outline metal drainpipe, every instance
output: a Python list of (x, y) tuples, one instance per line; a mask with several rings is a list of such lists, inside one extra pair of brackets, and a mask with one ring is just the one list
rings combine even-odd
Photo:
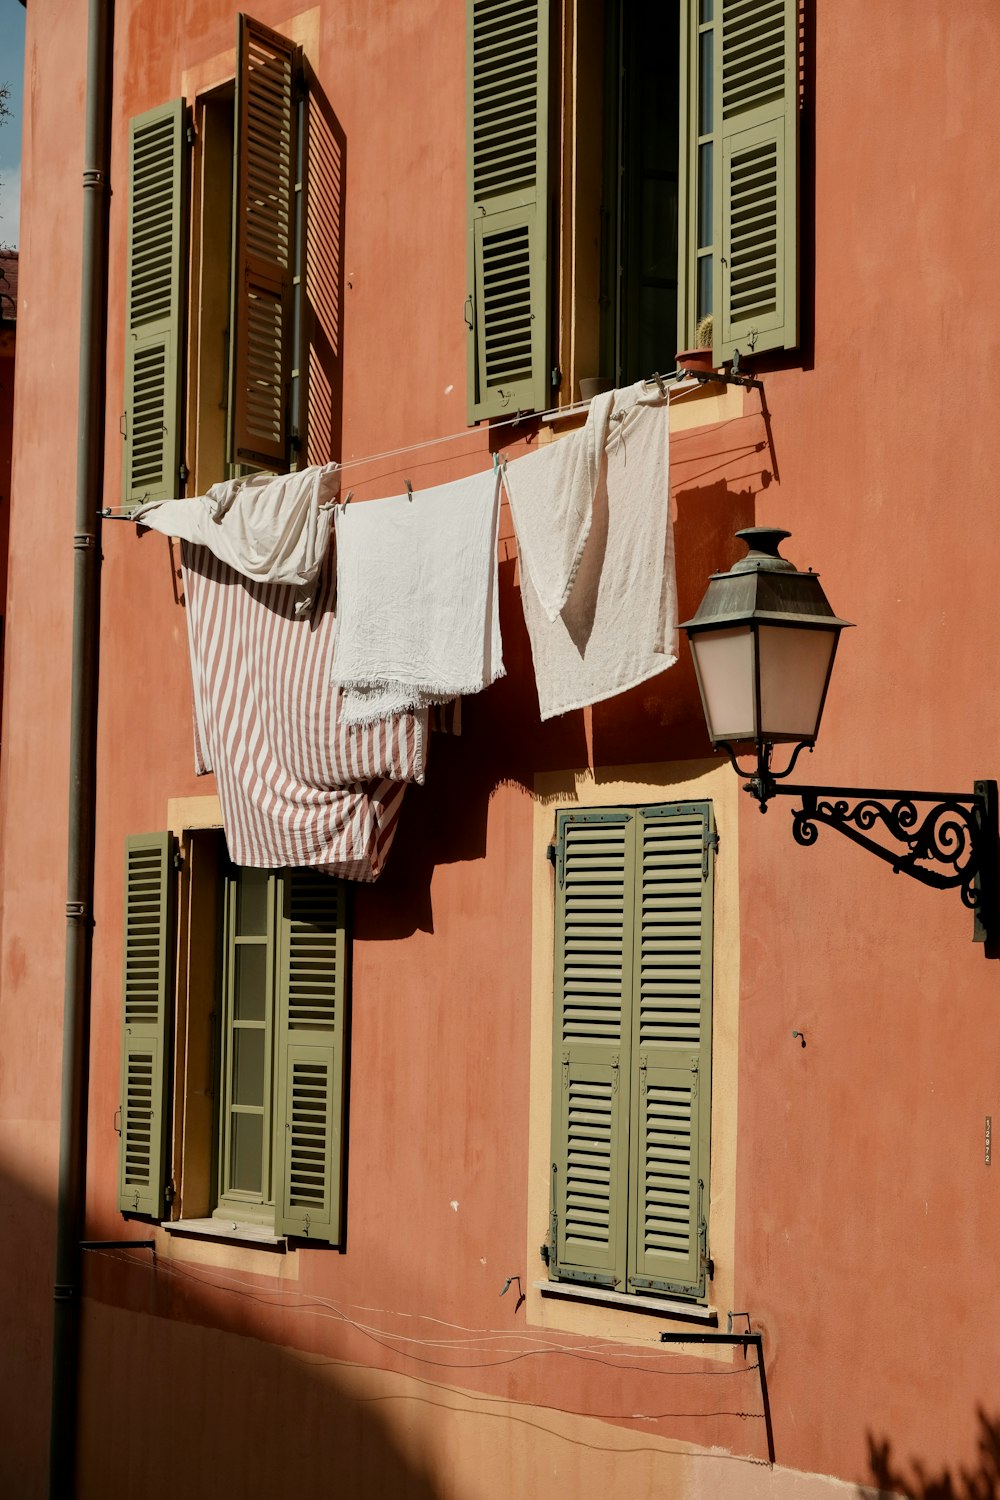
[(74, 591), (63, 1051), (55, 1266), (49, 1493), (52, 1500), (70, 1500), (75, 1491), (81, 1252), (85, 1199), (94, 867), (96, 740), (100, 610), (101, 510), (103, 489), (111, 71), (114, 0), (92, 0), (89, 8), (83, 210), (83, 222)]

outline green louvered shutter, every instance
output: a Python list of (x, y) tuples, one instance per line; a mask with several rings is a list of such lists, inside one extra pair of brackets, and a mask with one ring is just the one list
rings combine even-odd
[(548, 186), (549, 0), (467, 0), (467, 111), (468, 293), (465, 318), (469, 329), (468, 416), (470, 422), (523, 410), (543, 410), (548, 404), (550, 387), (548, 357)]
[(130, 120), (127, 301), (123, 478), (123, 504), (127, 509), (148, 500), (170, 498), (181, 494), (182, 376), (183, 297), (187, 191), (184, 133), (184, 101), (180, 99)]
[(624, 810), (559, 812), (556, 861), (552, 1193), (552, 1229), (550, 1237), (550, 1274), (555, 1278), (623, 1288), (627, 1247), (629, 1029), (632, 970), (632, 924), (631, 891), (636, 816)]
[(294, 256), (294, 202), (296, 151), (296, 92), (300, 53), (293, 43), (243, 14), (238, 16), (234, 164), (233, 260), (228, 461), (279, 469), (287, 467), (289, 454), (288, 405), (291, 370)]
[(340, 1236), (342, 1160), (344, 1117), (344, 1051), (347, 991), (346, 884), (315, 871), (294, 870), (285, 877), (278, 937), (278, 1009), (277, 1020), (279, 1092), (274, 1154), (276, 1170), (276, 1232), (337, 1244)]
[(798, 0), (721, 0), (721, 39), (717, 34), (715, 58), (715, 137), (718, 153), (715, 198), (716, 237), (720, 250), (715, 266), (715, 356), (718, 361), (731, 358), (737, 347), (743, 354), (776, 348), (794, 348), (798, 341)]
[(712, 805), (693, 803), (642, 809), (638, 815), (635, 879), (635, 922), (631, 1076), (629, 1290), (701, 1297), (705, 1290), (710, 1142), (713, 841)]
[(166, 1167), (170, 1035), (168, 1025), (172, 994), (174, 931), (174, 840), (168, 832), (128, 837), (126, 846), (124, 940), (123, 1025), (121, 1061), (121, 1138), (118, 1206), (121, 1211), (163, 1217)]

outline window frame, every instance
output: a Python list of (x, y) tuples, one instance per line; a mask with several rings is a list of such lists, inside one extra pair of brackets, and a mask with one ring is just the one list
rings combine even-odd
[[(718, 762), (682, 762), (537, 773), (533, 790), (529, 1131), (527, 1190), (527, 1315), (531, 1326), (616, 1341), (656, 1338), (660, 1330), (718, 1325), (718, 1309), (735, 1305), (735, 1230), (738, 1098), (739, 960), (740, 899), (737, 856), (738, 782)], [(551, 1226), (551, 1160), (553, 1097), (555, 871), (549, 857), (557, 810), (656, 805), (668, 802), (712, 802), (719, 839), (714, 888), (711, 1161), (709, 1250), (715, 1267), (705, 1304), (550, 1279), (546, 1256)], [(726, 1363), (731, 1350), (703, 1355)]]
[[(549, 1237), (549, 1275), (555, 1280), (696, 1302), (706, 1301), (710, 1164), (713, 897), (715, 832), (711, 802), (687, 801), (555, 810), (553, 1031), (552, 1218)], [(616, 998), (603, 976), (616, 968), (621, 976)], [(621, 900), (620, 927), (608, 919)], [(681, 1191), (687, 1196), (686, 1221), (679, 1212)], [(687, 1159), (686, 1190), (677, 1152)], [(697, 928), (678, 939), (673, 927)]]
[[(237, 16), (236, 69), (195, 91), (192, 103), (183, 95), (130, 120), (122, 483), (123, 509), (184, 494), (192, 471), (200, 493), (216, 482), (257, 470), (290, 472), (306, 449), (307, 367), (304, 338), (307, 215), (304, 210), (306, 168), (307, 92), (302, 46), (241, 12)], [(138, 234), (155, 232), (166, 219), (152, 212), (135, 228), (134, 204), (161, 192), (162, 162), (139, 184), (146, 161), (135, 145), (137, 132), (157, 130), (171, 131), (171, 218), (146, 261), (152, 266), (144, 296), (167, 267), (171, 292), (168, 312), (151, 324), (133, 290)], [(211, 268), (221, 251), (218, 241), (219, 206), (212, 193), (220, 179), (219, 165), (206, 154), (208, 116), (231, 101), (233, 117), (226, 274)], [(253, 182), (258, 166), (248, 150), (251, 117), (273, 124), (272, 161), (288, 198), (272, 213)], [(225, 280), (226, 350), (211, 347), (215, 332), (200, 293), (206, 274), (216, 289)], [(269, 101), (254, 103), (271, 86), (268, 69), (278, 67), (285, 108), (283, 128)], [(162, 371), (147, 358), (140, 372), (137, 359), (150, 342), (165, 349)], [(276, 318), (278, 353), (266, 370), (261, 350), (269, 347)], [(155, 437), (161, 429), (160, 458), (154, 473)], [(264, 90), (254, 90), (257, 76), (265, 78)], [(137, 377), (146, 384), (135, 398)], [(250, 337), (256, 308), (256, 337)], [(281, 385), (280, 401), (270, 387)], [(270, 234), (277, 249), (264, 244)]]
[[(227, 1101), (219, 1082), (227, 1074), (222, 1045), (227, 936), (234, 903), (222, 899), (229, 866), (216, 798), (178, 799), (170, 833), (130, 836), (126, 849), (119, 1211), (173, 1222), (241, 1219), (246, 1225), (273, 1225), (274, 1234), (334, 1245), (343, 1241), (346, 1168), (347, 1035), (350, 1000), (350, 920), (347, 883), (308, 869), (277, 871), (269, 879), (274, 976), (272, 1018), (274, 1066), (268, 1148), (272, 1159), (273, 1208), (229, 1195), (220, 1202), (220, 1125)], [(136, 1143), (144, 1180), (135, 1179)], [(138, 1098), (138, 1115), (129, 1100)]]
[[(698, 260), (711, 262), (713, 364), (731, 362), (738, 348), (743, 354), (798, 348), (798, 145), (802, 36), (801, 0), (777, 0), (760, 39), (734, 6), (724, 29), (722, 12), (735, 0), (714, 0), (714, 18), (702, 23), (699, 0), (679, 0), (680, 52), (676, 95), (679, 120), (677, 345), (682, 349), (694, 344), (698, 330)], [(481, 332), (474, 248), (477, 218), (489, 210), (474, 199), (472, 156), (475, 62), (472, 17), (477, 0), (467, 0), (468, 93), (467, 208), (468, 263), (465, 307), (469, 371), (469, 423), (512, 414), (514, 407), (537, 411), (577, 404), (581, 377), (613, 378), (613, 372), (602, 368), (601, 325), (610, 320), (601, 307), (601, 125), (594, 126), (595, 98), (605, 95), (600, 45), (590, 33), (603, 31), (604, 8), (585, 7), (584, 0), (551, 0), (551, 64), (539, 84), (552, 125), (538, 140), (536, 170), (538, 215), (553, 229), (533, 247), (532, 316), (535, 336), (550, 343), (506, 403), (484, 399), (479, 385)], [(752, 210), (736, 239), (728, 232), (737, 210), (740, 170), (752, 164), (775, 219), (759, 244)], [(699, 252), (697, 231), (698, 142), (713, 151), (712, 238)], [(698, 36), (708, 29), (713, 34), (712, 129), (698, 134)], [(773, 267), (775, 307), (770, 313), (750, 295), (769, 264)], [(759, 56), (765, 58), (766, 87), (759, 100), (749, 88)], [(740, 277), (743, 304), (730, 315), (729, 288)], [(661, 374), (673, 369), (675, 351), (663, 351)], [(760, 147), (774, 145), (772, 165), (764, 166)], [(723, 256), (732, 257), (733, 273), (723, 280)], [(548, 258), (549, 270), (541, 284), (537, 272)]]

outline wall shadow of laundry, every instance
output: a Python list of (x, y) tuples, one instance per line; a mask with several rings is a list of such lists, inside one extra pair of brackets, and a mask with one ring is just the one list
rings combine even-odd
[[(894, 1495), (901, 1494), (913, 1500), (996, 1500), (1000, 1493), (1000, 1413), (991, 1417), (980, 1405), (976, 1413), (978, 1426), (975, 1463), (972, 1467), (959, 1463), (953, 1466), (928, 1465), (918, 1456), (899, 1461), (892, 1453), (892, 1439), (868, 1434), (870, 1482), (881, 1492)], [(866, 1486), (858, 1488), (858, 1496), (870, 1500), (870, 1490)]]

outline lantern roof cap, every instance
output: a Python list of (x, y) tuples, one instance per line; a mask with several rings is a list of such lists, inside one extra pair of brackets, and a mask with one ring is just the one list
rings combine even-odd
[(748, 552), (729, 571), (712, 574), (705, 594), (693, 618), (682, 623), (680, 628), (698, 630), (759, 623), (842, 629), (851, 623), (835, 616), (820, 584), (819, 575), (811, 571), (801, 571), (779, 553), (779, 545), (791, 534), (779, 528), (751, 527), (735, 533), (748, 546)]

